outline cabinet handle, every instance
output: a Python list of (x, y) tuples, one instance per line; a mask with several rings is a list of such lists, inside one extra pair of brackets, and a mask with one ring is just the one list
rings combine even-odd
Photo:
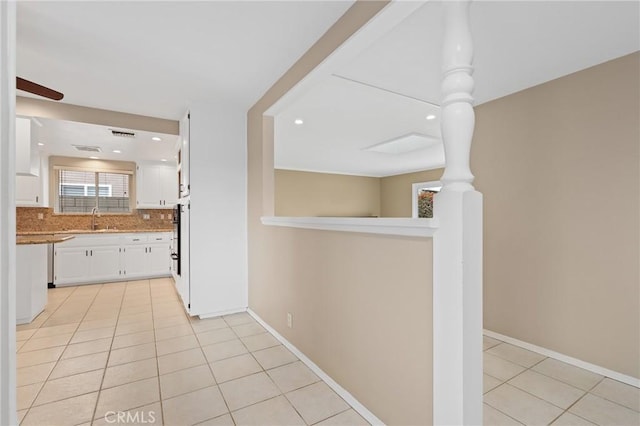
[(151, 253), (151, 247), (149, 247), (149, 253)]
[(85, 256), (88, 256), (88, 250), (85, 251)]
[(136, 241), (140, 241), (140, 239), (138, 238), (134, 238), (133, 241), (135, 242)]
[(90, 250), (90, 254), (92, 257), (92, 250)]
[(36, 203), (37, 203), (39, 199), (39, 196), (36, 196), (36, 201), (35, 199)]
[(145, 253), (147, 253), (147, 248), (145, 246)]

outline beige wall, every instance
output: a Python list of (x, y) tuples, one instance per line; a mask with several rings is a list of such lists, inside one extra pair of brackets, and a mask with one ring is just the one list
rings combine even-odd
[[(354, 6), (282, 77), (248, 113), (248, 195), (249, 281), (249, 306), (387, 424), (402, 425), (430, 424), (432, 419), (431, 296), (431, 240), (267, 227), (260, 224), (260, 215), (273, 215), (273, 124), (271, 119), (263, 120), (263, 112), (384, 6), (385, 2), (356, 2)], [(286, 312), (293, 312), (293, 329), (286, 327)]]
[[(425, 238), (408, 238), (283, 228), (265, 228), (261, 242), (252, 239), (252, 245), (262, 256), (253, 260), (252, 272), (259, 275), (250, 281), (250, 307), (388, 425), (425, 425), (431, 423), (432, 402), (432, 282), (432, 240)], [(293, 314), (293, 328), (286, 327), (286, 312)]]
[(16, 96), (16, 114), (19, 115), (40, 117), (108, 126), (115, 126), (123, 128), (178, 135), (179, 131), (179, 121), (106, 110), (74, 105), (52, 101)]
[(284, 170), (275, 170), (274, 183), (275, 215), (280, 216), (349, 216), (412, 217), (412, 184), (422, 182), (435, 181), (440, 179), (444, 169), (435, 169), (380, 178)]
[(412, 184), (439, 180), (442, 175), (444, 169), (430, 170), (387, 177), (382, 178), (380, 182), (380, 191), (381, 217), (412, 217)]
[(472, 166), (478, 189), (484, 193), (484, 325), (488, 329), (635, 377), (640, 377), (640, 359), (639, 192), (640, 188), (639, 159), (639, 95), (640, 55), (636, 53), (480, 106), (477, 110), (476, 128), (472, 150)]
[(380, 179), (372, 177), (355, 176), (323, 173), (317, 173), (287, 170), (275, 170), (274, 198), (275, 206), (275, 215), (280, 216), (376, 216), (380, 216)]

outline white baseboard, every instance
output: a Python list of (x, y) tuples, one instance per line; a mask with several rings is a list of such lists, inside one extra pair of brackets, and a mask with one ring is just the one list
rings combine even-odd
[(247, 311), (247, 307), (238, 307), (240, 308), (235, 308), (216, 312), (210, 313), (200, 314), (196, 315), (201, 319), (211, 318), (225, 315), (229, 315), (233, 314)]
[(336, 382), (325, 372), (286, 339), (264, 321), (254, 312), (250, 309), (246, 309), (248, 313), (266, 329), (278, 340), (293, 353), (317, 375), (342, 398), (357, 412), (372, 425), (377, 426), (384, 426), (384, 423), (379, 419), (346, 390)]
[(532, 344), (507, 336), (485, 329), (482, 331), (486, 336), (494, 338), (505, 342), (543, 355), (566, 363), (609, 378), (640, 388), (640, 379), (627, 375), (575, 358)]

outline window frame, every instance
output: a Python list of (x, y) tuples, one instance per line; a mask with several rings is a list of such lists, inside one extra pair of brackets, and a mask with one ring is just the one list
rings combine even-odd
[(60, 180), (60, 171), (73, 171), (90, 173), (94, 174), (94, 184), (76, 184), (80, 187), (83, 187), (86, 195), (89, 191), (89, 187), (93, 187), (95, 192), (94, 198), (95, 200), (95, 207), (99, 208), (100, 188), (109, 188), (109, 194), (112, 194), (112, 185), (99, 183), (100, 181), (99, 177), (101, 173), (106, 174), (120, 174), (129, 176), (127, 192), (129, 201), (128, 211), (101, 211), (100, 213), (104, 215), (130, 215), (134, 213), (134, 206), (135, 201), (132, 196), (134, 183), (133, 179), (134, 175), (133, 171), (125, 170), (107, 169), (83, 167), (79, 167), (59, 165), (52, 166), (54, 182), (53, 201), (54, 214), (67, 215), (91, 215), (91, 212), (70, 212), (60, 211), (60, 191), (62, 184)]

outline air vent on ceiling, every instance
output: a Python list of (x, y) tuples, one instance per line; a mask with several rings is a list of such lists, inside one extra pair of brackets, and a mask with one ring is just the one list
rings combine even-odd
[(77, 150), (87, 152), (101, 152), (101, 148), (97, 146), (91, 146), (75, 145), (71, 145)]
[(120, 130), (116, 130), (110, 129), (112, 133), (112, 135), (118, 137), (135, 138), (135, 133), (133, 132)]

